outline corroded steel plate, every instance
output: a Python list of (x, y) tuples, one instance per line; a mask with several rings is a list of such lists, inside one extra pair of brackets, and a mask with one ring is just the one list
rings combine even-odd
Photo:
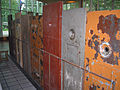
[[(90, 72), (85, 72), (84, 85), (84, 90), (92, 89), (109, 90), (115, 89), (118, 90), (120, 89), (119, 85), (120, 83), (120, 10), (113, 10), (111, 11), (102, 11), (88, 12), (87, 16), (86, 29), (86, 36), (85, 57), (85, 68), (90, 71), (93, 72), (100, 76), (97, 76), (89, 73)], [(105, 77), (106, 79), (102, 78)]]

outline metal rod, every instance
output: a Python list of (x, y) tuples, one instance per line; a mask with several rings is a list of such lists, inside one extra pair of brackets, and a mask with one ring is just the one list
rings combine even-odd
[(85, 3), (85, 9), (86, 7), (86, 0), (84, 1)]
[(36, 0), (37, 4), (37, 13), (39, 13), (39, 2), (37, 1)]
[[(2, 8), (0, 9), (10, 10), (19, 11), (19, 10), (6, 8)], [(20, 10), (24, 12), (28, 12), (30, 11)], [(35, 12), (34, 12), (32, 13), (37, 13)]]
[(50, 53), (49, 55), (49, 90), (50, 90)]
[(2, 34), (2, 9), (1, 6), (2, 8), (1, 4), (2, 0), (0, 0), (0, 37), (4, 36)]
[(114, 8), (114, 0), (112, 0), (112, 11)]
[(106, 0), (104, 0), (104, 9), (106, 9)]
[(21, 13), (21, 0), (17, 0), (19, 1), (19, 10)]
[(27, 8), (27, 3), (28, 5), (27, 0), (25, 0), (26, 2), (26, 11), (28, 11)]
[(97, 2), (97, 10), (99, 10), (99, 0)]
[[(61, 58), (51, 53), (50, 53), (42, 49), (36, 48), (36, 47), (32, 47), (32, 48), (35, 48), (35, 49), (39, 50), (49, 55), (49, 56), (52, 56), (60, 60), (62, 60), (63, 62), (70, 64), (70, 65), (77, 67), (77, 68), (84, 70), (85, 72), (88, 72), (96, 76), (100, 77), (100, 78), (104, 79), (110, 82), (116, 82), (100, 75), (97, 74), (96, 73), (92, 72), (84, 68), (84, 67), (80, 66), (73, 63), (72, 63), (64, 59)], [(22, 41), (22, 40), (19, 40), (19, 41)], [(50, 63), (50, 60), (49, 63)], [(17, 38), (16, 38), (17, 39)], [(31, 47), (30, 47), (31, 48)], [(49, 58), (50, 58), (50, 57)]]
[(64, 61), (63, 63), (63, 90), (64, 90)]
[(39, 74), (40, 78), (38, 79), (40, 79), (40, 83), (42, 83), (42, 80), (40, 75), (41, 73), (40, 67), (41, 69), (40, 59), (40, 55), (41, 51), (39, 49)]
[(82, 8), (83, 6), (83, 0), (79, 0), (79, 7)]
[[(0, 9), (11, 10), (18, 11), (20, 10), (12, 9), (6, 8), (2, 8)], [(26, 12), (28, 11), (21, 10), (21, 11)]]
[(33, 0), (31, 0), (31, 2), (32, 11), (33, 13), (34, 9), (33, 2), (34, 4)]
[(9, 0), (9, 5), (10, 13), (11, 15), (11, 0)]

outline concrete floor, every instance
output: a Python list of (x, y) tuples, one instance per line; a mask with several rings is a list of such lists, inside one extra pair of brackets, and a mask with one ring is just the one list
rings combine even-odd
[[(2, 86), (2, 89), (5, 90), (36, 90), (36, 89), (32, 84), (26, 77), (18, 68), (14, 63), (13, 61), (9, 59), (8, 61), (0, 61), (0, 86)], [(9, 51), (9, 42), (0, 42), (0, 51), (7, 50)]]

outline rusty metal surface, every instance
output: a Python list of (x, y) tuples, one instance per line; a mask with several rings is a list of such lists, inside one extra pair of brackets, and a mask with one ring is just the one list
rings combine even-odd
[(30, 56), (30, 31), (31, 17), (30, 15), (22, 15), (21, 18), (22, 23), (21, 24), (21, 31), (22, 37), (21, 35), (22, 39), (21, 37), (22, 41), (22, 52), (23, 66), (24, 70), (30, 75), (31, 71)]
[[(30, 39), (31, 54), (31, 70), (32, 76), (43, 88), (43, 53), (38, 50), (39, 49), (43, 49), (43, 17), (41, 16), (36, 15), (38, 16), (33, 16), (31, 23)], [(34, 48), (39, 48), (37, 49)]]
[[(89, 90), (87, 89), (94, 90), (94, 89), (99, 90), (119, 90), (120, 78), (119, 79), (120, 71), (120, 65), (119, 67), (120, 61), (120, 10), (114, 10), (110, 11), (102, 11), (90, 12), (87, 14), (86, 31), (86, 35), (85, 42), (86, 40), (85, 51), (85, 66), (84, 66), (86, 69), (99, 75), (102, 76), (102, 77), (100, 77), (93, 75), (88, 72), (85, 72), (84, 77), (84, 90)], [(105, 77), (109, 79), (109, 80), (102, 78), (103, 77)]]
[(12, 38), (13, 42), (13, 46), (14, 44), (13, 49), (13, 53), (16, 60), (16, 44), (15, 37), (16, 33), (15, 28), (15, 20), (13, 20), (12, 23), (12, 32), (13, 40)]
[[(61, 57), (61, 40), (62, 24), (62, 2), (56, 2), (58, 3), (48, 4), (50, 5), (45, 5), (43, 9), (43, 35), (44, 39), (43, 37), (44, 50), (59, 57)], [(54, 57), (47, 55), (49, 54), (44, 53), (43, 55), (44, 61), (43, 60), (44, 64), (43, 62), (44, 70), (44, 90), (61, 90), (61, 61)], [(49, 61), (50, 58), (50, 63)]]
[[(64, 59), (72, 63), (83, 67), (84, 65), (84, 57), (85, 41), (85, 36), (86, 26), (85, 28), (86, 20), (86, 10), (82, 8), (76, 8), (78, 9), (73, 9), (65, 11), (63, 11), (62, 26), (62, 59)], [(64, 75), (61, 77), (64, 77), (64, 88), (62, 89), (67, 90), (81, 90), (82, 88), (83, 74), (83, 70), (80, 69), (73, 66), (73, 65), (66, 63), (64, 63)]]
[(16, 36), (17, 40), (16, 38), (16, 47), (17, 59), (18, 65), (19, 63), (22, 68), (23, 68), (23, 64), (22, 53), (22, 42), (18, 41), (21, 40), (22, 40), (21, 26), (21, 13), (16, 13), (15, 16), (15, 24)]

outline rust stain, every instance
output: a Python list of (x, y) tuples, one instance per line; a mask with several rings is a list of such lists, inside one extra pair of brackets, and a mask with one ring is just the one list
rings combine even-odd
[(30, 38), (31, 42), (31, 46), (36, 47), (34, 48), (31, 48), (31, 67), (32, 65), (31, 69), (32, 73), (32, 77), (43, 87), (43, 53), (37, 50), (38, 49), (34, 49), (36, 48), (43, 49), (43, 17), (38, 15), (37, 16), (33, 16), (31, 24), (31, 31), (30, 35), (31, 37)]
[(96, 38), (98, 38), (98, 37), (95, 33), (92, 37), (92, 41), (93, 40)]
[[(110, 79), (111, 80), (115, 81), (115, 85), (111, 84), (113, 82), (109, 82), (99, 77), (92, 75), (88, 72), (84, 72), (84, 90), (89, 90), (89, 89), (93, 90), (96, 88), (98, 90), (107, 90), (105, 89), (111, 90), (115, 88), (117, 90), (119, 90), (120, 78), (119, 79), (120, 73), (120, 10), (112, 10), (110, 11), (100, 11), (88, 12), (87, 15), (86, 31), (85, 46), (85, 63), (84, 67), (88, 70), (102, 76)], [(94, 17), (94, 22), (93, 20)], [(94, 89), (93, 88), (94, 86)]]
[(93, 30), (90, 30), (91, 36), (93, 34)]
[(89, 86), (89, 90), (96, 90), (97, 89), (97, 85), (96, 87), (93, 83), (93, 85)]
[(90, 40), (88, 40), (88, 46), (91, 47), (92, 47), (92, 41)]
[[(107, 33), (109, 35), (110, 39), (110, 41), (109, 42), (112, 48), (113, 52), (115, 52), (117, 53), (118, 51), (120, 54), (120, 48), (119, 50), (120, 44), (119, 45), (120, 41), (120, 40), (117, 40), (116, 35), (116, 34), (120, 33), (118, 32), (120, 29), (120, 25), (119, 27), (120, 19), (115, 16), (117, 15), (112, 14), (110, 15), (108, 15), (104, 17), (102, 14), (99, 18), (99, 21), (97, 29), (100, 30), (102, 30), (102, 33)], [(108, 58), (102, 58), (104, 62), (105, 62), (115, 65), (115, 64), (118, 65), (118, 59), (115, 58), (117, 57), (112, 54), (114, 53), (112, 53), (110, 57)]]
[(117, 31), (116, 38), (116, 40), (120, 40), (120, 31)]

